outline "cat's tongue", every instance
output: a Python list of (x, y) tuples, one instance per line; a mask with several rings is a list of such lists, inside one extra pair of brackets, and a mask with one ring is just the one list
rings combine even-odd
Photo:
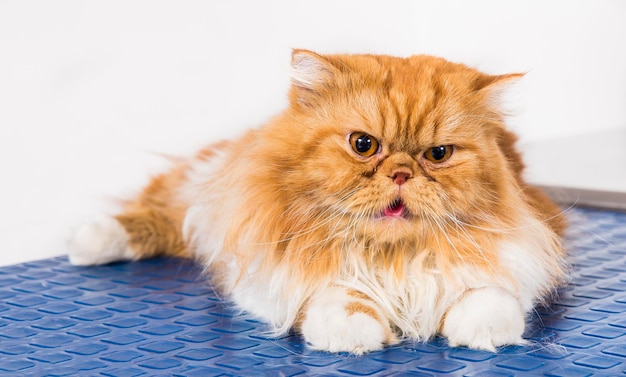
[(403, 215), (404, 211), (404, 206), (401, 200), (396, 200), (388, 207), (384, 210), (383, 215), (386, 217), (398, 217)]

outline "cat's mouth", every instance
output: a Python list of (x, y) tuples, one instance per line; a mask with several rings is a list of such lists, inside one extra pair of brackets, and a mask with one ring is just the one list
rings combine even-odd
[(403, 201), (399, 198), (393, 201), (388, 207), (384, 209), (382, 213), (382, 217), (401, 218), (407, 218), (408, 212), (405, 207)]

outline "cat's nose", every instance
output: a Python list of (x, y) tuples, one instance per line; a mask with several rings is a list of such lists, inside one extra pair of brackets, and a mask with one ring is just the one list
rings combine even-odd
[(398, 185), (400, 186), (404, 184), (410, 177), (411, 179), (411, 172), (410, 172), (406, 170), (396, 170), (391, 177), (394, 182)]

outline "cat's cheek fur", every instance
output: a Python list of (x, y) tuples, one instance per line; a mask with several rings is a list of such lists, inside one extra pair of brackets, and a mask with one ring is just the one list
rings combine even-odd
[(448, 340), (451, 347), (466, 346), (470, 348), (496, 352), (496, 347), (515, 344), (521, 345), (527, 342), (521, 338), (525, 327), (524, 313), (518, 300), (508, 292), (500, 288), (487, 287), (469, 291), (456, 303), (449, 310), (445, 318), (441, 332)]
[(69, 258), (71, 263), (75, 265), (100, 265), (118, 261), (129, 261), (135, 259), (135, 254), (129, 245), (129, 239), (126, 230), (115, 218), (106, 216), (101, 216), (84, 225), (77, 230), (69, 241)]
[(313, 297), (307, 306), (300, 329), (304, 338), (312, 349), (333, 352), (347, 352), (358, 355), (381, 349), (386, 345), (396, 343), (397, 341), (388, 324), (373, 302), (350, 296), (344, 288), (332, 287), (323, 290)]

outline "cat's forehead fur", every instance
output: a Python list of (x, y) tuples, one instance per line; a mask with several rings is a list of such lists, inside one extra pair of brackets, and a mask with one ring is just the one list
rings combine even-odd
[(432, 56), (420, 55), (403, 58), (380, 55), (321, 55), (305, 50), (295, 50), (292, 57), (293, 83), (291, 94), (292, 106), (305, 111), (312, 109), (316, 114), (331, 114), (356, 131), (366, 131), (381, 139), (411, 145), (456, 142), (449, 138), (468, 139), (467, 133), (476, 133), (471, 120), (494, 118), (497, 108), (495, 100), (502, 84), (520, 76), (519, 74), (494, 76), (484, 74), (475, 69)]
[(441, 94), (458, 94), (476, 92), (494, 83), (521, 76), (520, 74), (500, 75), (495, 76), (486, 74), (465, 65), (448, 61), (442, 58), (426, 55), (415, 55), (406, 58), (382, 55), (322, 55), (306, 50), (294, 50), (292, 57), (292, 76), (295, 86), (314, 91), (333, 88), (353, 89), (357, 87), (393, 89), (420, 86), (420, 89), (430, 88)]

